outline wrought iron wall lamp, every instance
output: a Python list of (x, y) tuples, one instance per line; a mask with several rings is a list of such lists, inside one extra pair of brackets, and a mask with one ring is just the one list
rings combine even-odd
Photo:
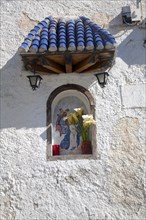
[(37, 90), (35, 89), (39, 88), (42, 78), (40, 75), (36, 75), (35, 70), (36, 70), (36, 66), (37, 64), (35, 60), (34, 62), (34, 66), (33, 64), (34, 68), (34, 75), (28, 75), (27, 78), (29, 79), (30, 85), (32, 88), (32, 90)]
[(106, 72), (101, 73), (95, 74), (96, 78), (97, 78), (98, 82), (102, 88), (105, 87), (106, 83), (107, 85), (107, 81), (109, 74)]

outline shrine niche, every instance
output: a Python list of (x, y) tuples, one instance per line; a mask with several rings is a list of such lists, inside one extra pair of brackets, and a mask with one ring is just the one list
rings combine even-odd
[(19, 49), (20, 54), (24, 63), (26, 70), (35, 71), (41, 74), (51, 74), (70, 73), (75, 72), (79, 73), (90, 72), (103, 72), (107, 69), (113, 65), (114, 61), (115, 54), (116, 44), (114, 37), (106, 30), (100, 27), (88, 18), (84, 16), (75, 19), (57, 18), (57, 19), (50, 16), (46, 18), (33, 28), (27, 36), (22, 44)]
[[(93, 154), (95, 145), (95, 136), (93, 136), (93, 128), (89, 128), (89, 134), (88, 138), (90, 139), (91, 143), (91, 150), (85, 153), (82, 150), (81, 143), (82, 145), (83, 137), (81, 133), (80, 126), (77, 120), (71, 121), (70, 116), (74, 113), (82, 108), (84, 115), (94, 115), (94, 101), (92, 97), (89, 92), (84, 88), (80, 86), (72, 84), (67, 84), (56, 89), (50, 96), (48, 100), (47, 107), (47, 116), (48, 136), (47, 134), (48, 140), (48, 157), (52, 157), (73, 156), (80, 156), (83, 154)], [(79, 116), (76, 114), (77, 118)], [(95, 131), (95, 126), (94, 129)]]
[[(78, 107), (82, 107), (84, 110), (84, 114), (87, 114), (89, 110), (87, 110), (87, 108), (83, 101), (82, 101), (79, 93), (78, 92), (74, 92), (70, 90), (66, 92), (62, 92), (62, 96), (63, 96), (58, 102), (53, 112), (53, 117), (52, 121), (53, 129), (52, 137), (53, 145), (56, 144), (60, 146), (60, 155), (80, 154), (81, 154), (81, 137), (79, 129), (76, 124), (70, 123), (67, 122), (66, 118), (70, 113), (74, 111), (74, 109)], [(73, 95), (70, 94), (73, 93)]]

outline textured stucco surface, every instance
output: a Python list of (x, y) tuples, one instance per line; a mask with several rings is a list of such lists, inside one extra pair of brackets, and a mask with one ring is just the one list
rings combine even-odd
[[(0, 116), (1, 128), (0, 163), (1, 173), (0, 177), (1, 189), (0, 201), (1, 205), (0, 210), (0, 220), (36, 220), (65, 220), (69, 219), (74, 220), (103, 219), (142, 220), (146, 219), (145, 167), (145, 110), (141, 104), (137, 107), (131, 105), (127, 108), (122, 106), (122, 87), (130, 85), (144, 85), (145, 65), (145, 55), (146, 51), (143, 45), (145, 33), (141, 26), (137, 26), (129, 27), (121, 25), (121, 20), (120, 15), (122, 5), (127, 5), (128, 2), (134, 5), (135, 1), (84, 1), (32, 1), (28, 0), (22, 1), (2, 1), (1, 6), (1, 21), (2, 25), (1, 38), (1, 111)], [(69, 75), (63, 74), (58, 76), (54, 75), (47, 76), (43, 76), (43, 81), (39, 90), (33, 92), (30, 87), (26, 77), (29, 73), (24, 70), (20, 57), (17, 52), (17, 49), (30, 29), (39, 21), (49, 15), (58, 16), (75, 16), (84, 15), (89, 17), (100, 25), (106, 27), (115, 36), (118, 43), (117, 48), (116, 61), (109, 73), (110, 75), (108, 85), (103, 89), (101, 89), (92, 73), (79, 75), (75, 73)], [(59, 86), (68, 83), (72, 83), (81, 85), (88, 89), (95, 99), (96, 105), (96, 113), (97, 129), (96, 134), (98, 154), (98, 160), (92, 160), (82, 159), (76, 160), (46, 161), (46, 103), (51, 92)], [(131, 104), (131, 97), (128, 97)]]

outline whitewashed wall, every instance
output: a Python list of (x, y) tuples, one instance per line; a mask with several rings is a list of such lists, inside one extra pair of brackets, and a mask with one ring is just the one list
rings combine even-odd
[[(1, 38), (1, 120), (1, 138), (0, 155), (1, 173), (0, 177), (1, 187), (1, 193), (0, 197), (1, 205), (0, 220), (35, 220), (65, 220), (69, 219), (73, 220), (104, 219), (140, 220), (145, 219), (146, 214), (145, 193), (144, 189), (145, 167), (145, 137), (144, 130), (145, 114), (144, 110), (145, 102), (144, 90), (145, 56), (146, 51), (143, 46), (144, 32), (140, 25), (131, 27), (123, 26), (119, 15), (121, 11), (121, 7), (130, 3), (134, 5), (135, 1), (111, 1), (107, 0), (87, 1), (88, 0), (80, 1), (32, 1), (28, 0), (22, 1), (7, 1), (2, 0), (1, 7), (1, 21), (2, 25)], [(105, 89), (101, 89), (96, 80), (93, 74), (78, 74), (74, 73), (67, 76), (66, 74), (58, 75), (44, 76), (40, 89), (36, 91), (32, 91), (26, 77), (29, 74), (23, 69), (23, 64), (17, 50), (26, 35), (35, 24), (50, 15), (57, 16), (77, 16), (84, 15), (89, 17), (100, 25), (106, 27), (115, 36), (118, 43), (117, 47), (116, 62), (110, 72), (109, 82)], [(96, 133), (99, 160), (88, 160), (46, 161), (46, 102), (51, 92), (59, 86), (68, 83), (72, 83), (81, 85), (89, 89), (96, 102), (97, 135)]]

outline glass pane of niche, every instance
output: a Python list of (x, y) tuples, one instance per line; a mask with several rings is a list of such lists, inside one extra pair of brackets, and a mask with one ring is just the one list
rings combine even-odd
[[(64, 91), (57, 95), (53, 101), (52, 106), (52, 156), (65, 155), (78, 155), (82, 154), (81, 145), (82, 142), (81, 131), (77, 122), (71, 118), (68, 117), (73, 115), (71, 114), (77, 112), (73, 109), (80, 108), (84, 109), (83, 110), (83, 114), (90, 114), (90, 105), (89, 101), (86, 96), (82, 93), (78, 91), (74, 90), (66, 90), (68, 91)], [(91, 136), (91, 131), (89, 135)]]

